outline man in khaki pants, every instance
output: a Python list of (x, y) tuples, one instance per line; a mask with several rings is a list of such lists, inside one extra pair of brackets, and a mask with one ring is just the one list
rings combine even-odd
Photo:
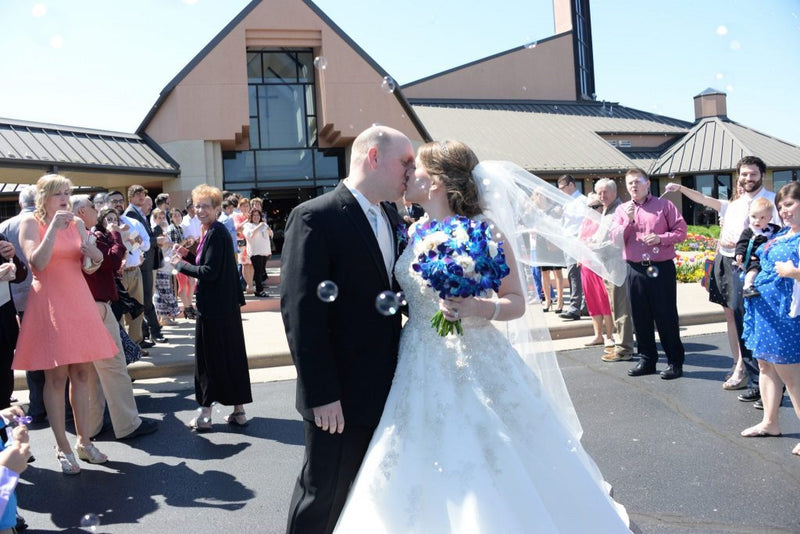
[[(606, 362), (627, 361), (631, 360), (634, 354), (633, 345), (633, 327), (631, 317), (631, 307), (628, 295), (627, 281), (621, 286), (617, 286), (606, 280), (605, 284), (608, 294), (617, 334), (617, 343), (612, 347), (607, 347), (601, 359)], [(602, 213), (603, 217), (612, 217), (617, 208), (622, 203), (618, 197), (616, 184), (612, 179), (602, 178), (595, 183), (595, 190), (603, 207)]]
[[(107, 401), (111, 421), (116, 439), (127, 439), (154, 432), (158, 427), (155, 421), (139, 417), (121, 343), (119, 325), (109, 304), (117, 298), (115, 274), (119, 269), (126, 252), (119, 233), (119, 215), (109, 213), (106, 224), (107, 232), (97, 239), (96, 245), (103, 254), (103, 261), (99, 265), (93, 264), (90, 268), (91, 274), (83, 273), (94, 298), (105, 327), (116, 344), (119, 352), (113, 357), (92, 362), (96, 372), (94, 379), (90, 378), (90, 425), (92, 437), (102, 431), (105, 405)], [(98, 221), (98, 213), (87, 195), (74, 195), (72, 199), (73, 213), (83, 221), (86, 228), (91, 229)]]

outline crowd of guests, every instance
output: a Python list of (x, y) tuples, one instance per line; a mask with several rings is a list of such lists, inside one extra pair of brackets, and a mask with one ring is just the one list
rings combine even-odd
[[(800, 182), (790, 182), (776, 194), (763, 188), (766, 166), (760, 158), (748, 155), (737, 163), (737, 186), (731, 201), (712, 198), (679, 184), (667, 184), (666, 192), (680, 192), (693, 201), (718, 211), (722, 227), (708, 287), (710, 301), (721, 305), (725, 311), (733, 364), (722, 385), (725, 390), (744, 390), (737, 398), (764, 411), (761, 422), (740, 432), (743, 437), (781, 436), (777, 416), (786, 391), (800, 419), (800, 249)], [(595, 183), (594, 191), (585, 197), (575, 190), (572, 176), (561, 176), (557, 187), (588, 208), (600, 212), (601, 220), (585, 217), (577, 228), (563, 215), (564, 232), (585, 240), (607, 217), (611, 234), (621, 234), (627, 273), (624, 285), (616, 286), (603, 280), (585, 266), (573, 264), (567, 256), (563, 264), (550, 266), (550, 270), (568, 268), (571, 298), (568, 309), (560, 315), (566, 320), (577, 320), (582, 314), (591, 316), (595, 336), (585, 344), (605, 347), (601, 359), (606, 362), (629, 361), (638, 355), (638, 362), (627, 373), (634, 377), (657, 373), (658, 354), (655, 339), (656, 328), (668, 365), (659, 374), (665, 381), (682, 377), (685, 353), (680, 337), (676, 297), (675, 245), (687, 237), (687, 225), (673, 202), (651, 194), (649, 176), (641, 169), (630, 169), (624, 178), (630, 201), (620, 202), (615, 181), (602, 178)], [(534, 259), (533, 280), (547, 311), (552, 303), (551, 288), (537, 279), (546, 267)], [(800, 443), (791, 452), (800, 456)]]
[[(55, 436), (55, 455), (63, 475), (77, 475), (81, 470), (79, 460), (100, 465), (109, 459), (91, 440), (105, 431), (106, 413), (116, 440), (128, 440), (156, 432), (159, 423), (139, 416), (127, 365), (148, 354), (148, 349), (167, 342), (161, 327), (174, 325), (179, 317), (196, 321), (196, 398), (200, 407), (198, 416), (187, 423), (196, 431), (211, 430), (211, 403), (230, 405), (234, 411), (224, 419), (230, 426), (246, 426), (244, 406), (251, 398), (240, 306), (244, 304), (241, 258), (244, 254), (254, 269), (256, 295), (264, 296), (265, 264), (271, 253), (271, 232), (259, 202), (244, 218), (238, 209), (226, 211), (234, 225), (222, 224), (223, 192), (205, 185), (195, 189), (183, 212), (170, 206), (170, 195), (163, 193), (152, 199), (144, 187), (134, 184), (124, 193), (115, 190), (88, 195), (72, 195), (73, 185), (64, 175), (47, 174), (19, 194), (20, 214), (3, 222), (0, 232), (0, 417), (0, 426), (14, 427), (13, 432), (0, 431), (5, 450), (0, 453), (0, 531), (25, 524), (17, 515), (13, 488), (30, 455), (26, 424), (47, 422)], [(28, 413), (11, 405), (15, 370), (25, 370), (31, 396)], [(67, 413), (74, 421), (76, 440), (71, 444), (66, 431)], [(244, 205), (237, 195), (228, 195), (224, 202), (230, 207)]]

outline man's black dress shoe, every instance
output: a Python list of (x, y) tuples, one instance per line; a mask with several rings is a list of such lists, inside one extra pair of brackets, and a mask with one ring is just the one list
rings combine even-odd
[(149, 348), (155, 346), (155, 343), (147, 339), (145, 339), (139, 343), (140, 347), (144, 349)]
[(682, 376), (682, 367), (675, 365), (668, 365), (667, 369), (663, 370), (660, 374), (661, 378), (665, 380), (669, 380), (678, 378)]
[(104, 420), (100, 430), (95, 434), (91, 436), (90, 435), (90, 440), (94, 440), (100, 436), (100, 435), (112, 430), (113, 428), (112, 423), (108, 420)]
[(633, 368), (628, 370), (627, 373), (630, 376), (634, 377), (652, 374), (656, 374), (656, 368), (653, 364), (652, 366), (641, 361)]
[(167, 343), (168, 339), (164, 337), (163, 336), (163, 335), (159, 333), (160, 334), (151, 335), (150, 341), (154, 343)]
[(150, 434), (158, 430), (158, 424), (154, 420), (145, 418), (141, 418), (141, 424), (134, 431), (129, 434), (117, 439), (122, 440), (126, 440), (133, 439), (145, 435)]
[(763, 405), (763, 401), (760, 399), (758, 399), (753, 405), (754, 408), (758, 410), (762, 410), (764, 409)]
[(755, 388), (749, 388), (737, 397), (739, 401), (746, 402), (753, 402), (760, 399), (760, 393), (759, 389)]
[(559, 318), (570, 320), (578, 320), (580, 319), (580, 315), (575, 313), (567, 312), (563, 312), (558, 315)]

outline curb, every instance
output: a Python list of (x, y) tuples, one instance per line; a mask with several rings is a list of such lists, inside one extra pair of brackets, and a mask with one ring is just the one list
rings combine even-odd
[[(173, 361), (155, 363), (151, 360), (147, 361), (139, 361), (129, 365), (128, 370), (132, 379), (137, 380), (194, 375), (194, 357)], [(248, 354), (248, 366), (250, 370), (293, 365), (291, 355), (286, 349), (272, 352)], [(570, 339), (588, 336), (593, 333), (592, 325), (590, 321), (579, 320), (549, 327), (551, 339), (556, 340)], [(720, 312), (704, 312), (688, 313), (680, 316), (680, 326), (687, 326), (703, 324), (725, 323), (724, 313), (720, 308)], [(14, 371), (14, 391), (28, 389), (24, 371)]]
[[(194, 375), (194, 358), (189, 361), (179, 362), (172, 362), (160, 365), (153, 364), (152, 362), (136, 362), (128, 366), (128, 370), (132, 379), (144, 379), (161, 378), (190, 375)], [(253, 355), (248, 355), (248, 366), (249, 370), (292, 365), (292, 360), (289, 352), (278, 352), (274, 353), (269, 353)]]
[[(552, 340), (558, 340), (589, 336), (593, 334), (593, 329), (590, 321), (576, 320), (564, 320), (564, 324), (560, 325), (550, 326), (549, 329)], [(693, 325), (725, 322), (725, 315), (721, 308), (719, 312), (700, 312), (683, 314), (679, 316), (679, 325), (684, 327)]]

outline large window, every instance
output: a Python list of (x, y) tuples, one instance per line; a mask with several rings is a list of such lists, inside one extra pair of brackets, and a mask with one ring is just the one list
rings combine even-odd
[[(682, 184), (710, 197), (725, 200), (731, 199), (733, 191), (732, 188), (732, 176), (729, 174), (704, 174), (691, 177), (683, 178)], [(701, 225), (712, 225), (719, 224), (719, 215), (717, 211), (702, 205), (694, 203), (686, 197), (683, 197), (683, 214), (688, 224)]]
[(795, 169), (793, 170), (789, 170), (775, 171), (772, 173), (773, 181), (773, 188), (776, 193), (783, 185), (785, 185), (793, 181), (797, 181), (800, 177), (800, 170)]
[(321, 152), (318, 148), (315, 94), (315, 70), (313, 66), (313, 55), (311, 49), (279, 49), (247, 52), (247, 61), (250, 122), (250, 149), (246, 151), (229, 151), (223, 153), (223, 167), (225, 188), (232, 191), (262, 190), (281, 188), (323, 188), (335, 185), (345, 170), (343, 149), (329, 149)]

